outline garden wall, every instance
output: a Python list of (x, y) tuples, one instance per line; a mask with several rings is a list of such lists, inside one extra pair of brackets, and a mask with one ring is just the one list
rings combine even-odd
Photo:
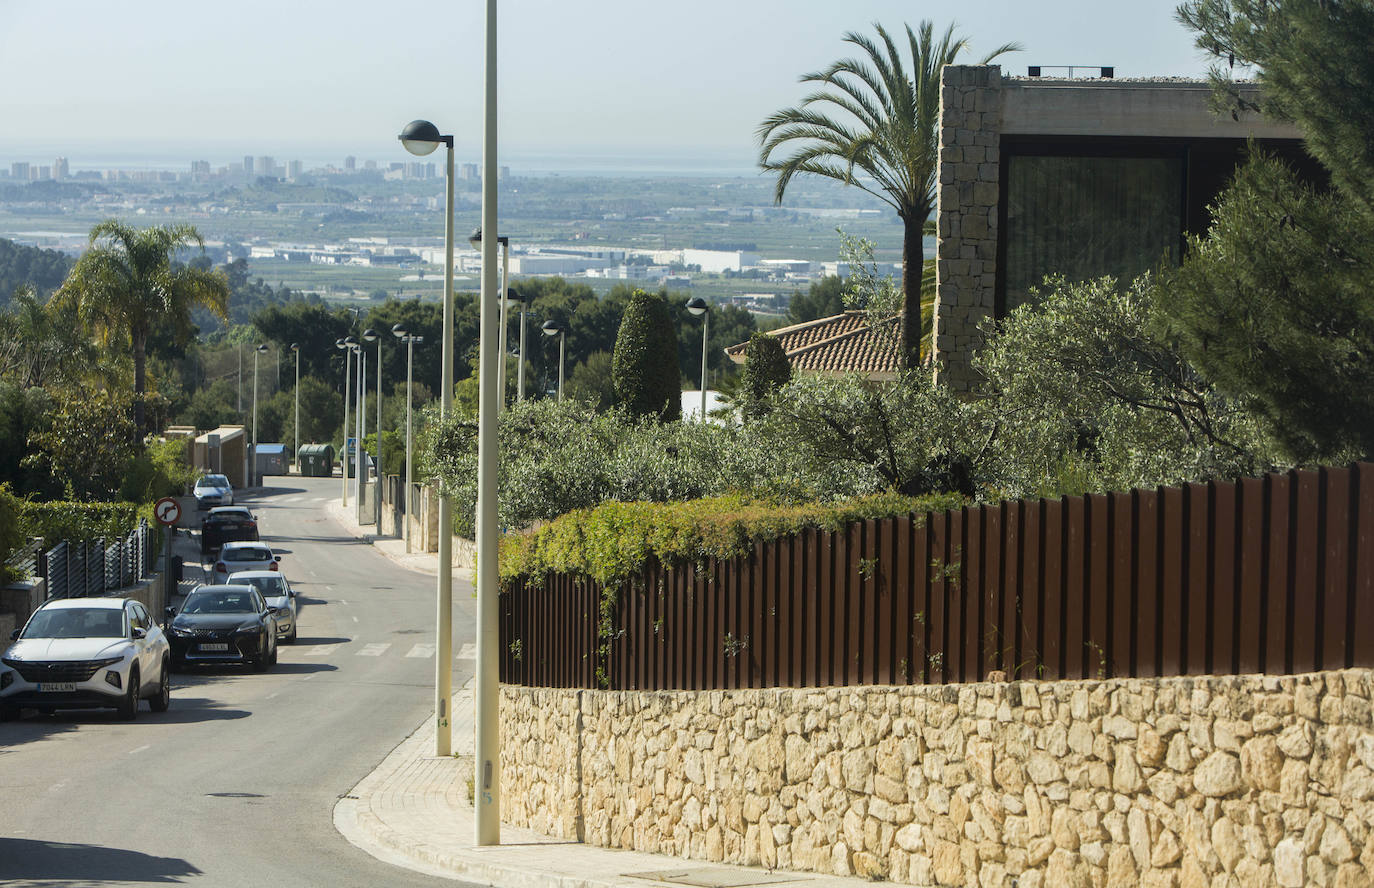
[(503, 819), (511, 824), (596, 845), (804, 871), (850, 874), (922, 885), (1037, 886), (1367, 886), (1374, 871), (1374, 670), (1357, 669), (1286, 676), (1185, 677), (815, 689), (747, 689), (709, 692), (580, 690), (503, 687), (501, 704)]

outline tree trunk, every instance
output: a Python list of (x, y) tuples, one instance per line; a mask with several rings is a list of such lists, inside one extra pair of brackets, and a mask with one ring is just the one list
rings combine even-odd
[(920, 289), (923, 261), (923, 231), (926, 215), (903, 217), (904, 235), (902, 258), (903, 315), (901, 331), (901, 359), (904, 367), (909, 368), (918, 366), (920, 362), (920, 342), (923, 334), (920, 301)]
[(136, 329), (131, 332), (131, 347), (134, 365), (134, 395), (133, 414), (136, 434), (140, 440), (145, 433), (145, 415), (144, 394), (146, 386), (146, 332)]

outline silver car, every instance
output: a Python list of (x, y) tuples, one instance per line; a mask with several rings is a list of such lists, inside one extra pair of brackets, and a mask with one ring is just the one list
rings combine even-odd
[(234, 501), (232, 487), (226, 476), (222, 474), (209, 474), (203, 476), (196, 481), (192, 491), (197, 503), (197, 509), (202, 510), (218, 506), (232, 505)]
[(242, 571), (230, 574), (227, 582), (232, 584), (251, 585), (259, 591), (268, 606), (275, 611), (278, 638), (288, 643), (294, 643), (297, 638), (297, 612), (296, 593), (291, 587), (286, 577), (279, 571)]
[(146, 698), (155, 713), (167, 710), (170, 700), (170, 653), (167, 638), (141, 602), (131, 599), (103, 598), (75, 598), (49, 601), (33, 612), (23, 629), (13, 632), (14, 642), (0, 658), (0, 720), (13, 716), (24, 707), (50, 712), (62, 709), (115, 708), (122, 719), (135, 719), (139, 702)]
[(222, 584), (227, 582), (230, 574), (245, 571), (279, 571), (280, 556), (275, 556), (267, 544), (255, 541), (231, 541), (223, 544), (211, 571), (209, 579), (209, 584)]

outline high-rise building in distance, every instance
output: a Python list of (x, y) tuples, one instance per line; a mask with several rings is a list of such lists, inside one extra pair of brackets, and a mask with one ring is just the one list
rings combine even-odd
[(344, 167), (346, 171), (351, 172), (356, 171), (357, 165), (357, 161), (356, 157), (351, 155), (344, 158)]
[(52, 178), (59, 181), (68, 178), (69, 172), (68, 160), (64, 157), (57, 157), (52, 168)]

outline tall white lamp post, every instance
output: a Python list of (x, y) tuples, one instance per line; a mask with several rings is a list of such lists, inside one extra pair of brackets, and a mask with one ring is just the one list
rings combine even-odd
[(413, 369), (413, 346), (417, 343), (423, 343), (424, 337), (410, 334), (403, 324), (399, 323), (393, 326), (392, 333), (407, 345), (407, 401), (406, 424), (405, 485), (403, 497), (404, 535), (407, 553), (411, 552), (411, 537), (409, 513), (412, 479), (412, 391)]
[(353, 337), (349, 336), (336, 340), (336, 347), (345, 352), (345, 375), (344, 410), (342, 433), (341, 456), (340, 455), (342, 483), (341, 502), (342, 507), (346, 508), (348, 504), (348, 443), (347, 443), (349, 428), (348, 424), (351, 393), (352, 363), (351, 365)]
[(710, 312), (708, 303), (701, 296), (694, 296), (687, 303), (687, 308), (690, 313), (703, 318), (702, 361), (701, 366), (701, 421), (705, 423), (707, 416), (708, 355), (709, 322)]
[(253, 383), (252, 416), (252, 454), (250, 462), (249, 486), (254, 487), (258, 486), (257, 452), (258, 448), (257, 423), (258, 362), (258, 355), (267, 352), (267, 345), (259, 344), (254, 350)]
[[(452, 498), (440, 488), (438, 527), (439, 563), (436, 624), (435, 751), (437, 756), (451, 755), (451, 725), (449, 709), (451, 701), (452, 659)], [(407, 151), (420, 157), (431, 153), (442, 143), (447, 147), (445, 225), (445, 270), (440, 391), (440, 418), (445, 418), (452, 411), (453, 379), (453, 294), (454, 136), (441, 134), (429, 121), (415, 120), (406, 126), (398, 137)], [(490, 0), (489, 15), (494, 23), (494, 0)], [(488, 179), (494, 181), (496, 171), (492, 168)], [(480, 748), (476, 759), (482, 760)], [(483, 271), (484, 278), (488, 268), (485, 264)]]
[(520, 310), (519, 359), (517, 367), (517, 401), (523, 401), (525, 396), (526, 329), (526, 322), (528, 303), (522, 294), (518, 293), (512, 288), (507, 288), (507, 300), (519, 301)]
[(377, 345), (377, 378), (376, 385), (377, 407), (377, 420), (375, 432), (377, 438), (376, 447), (376, 465), (375, 512), (377, 534), (381, 533), (381, 508), (383, 476), (382, 463), (383, 448), (382, 433), (382, 336), (372, 328), (367, 328), (363, 334), (363, 338), (369, 342), (376, 341)]
[(297, 474), (300, 474), (299, 451), (299, 392), (300, 370), (300, 347), (298, 343), (291, 343), (290, 350), (294, 353), (295, 361), (294, 415), (294, 437), (293, 458)]
[(358, 524), (362, 523), (363, 480), (366, 474), (366, 467), (364, 461), (363, 443), (365, 435), (365, 411), (366, 355), (361, 342), (355, 342), (351, 347), (357, 355), (357, 379), (355, 409), (356, 441), (355, 446), (355, 499), (357, 512), (356, 517)]
[[(501, 358), (499, 366), (499, 384), (500, 400), (498, 404), (498, 414), (503, 411), (506, 394), (506, 348), (508, 336), (507, 329), (507, 309), (512, 303), (509, 297), (501, 300), (499, 321)], [(501, 282), (500, 291), (505, 293), (508, 286), (509, 246), (509, 236), (498, 236), (497, 241), (502, 250)], [(478, 227), (469, 237), (469, 243), (475, 249), (481, 249), (482, 237), (482, 228)]]
[[(477, 565), (477, 651), (475, 695), (476, 728), (474, 766), (475, 810), (475, 843), (480, 846), (500, 844), (499, 638), (497, 469), (499, 460), (498, 421), (503, 394), (498, 388), (501, 366), (504, 362), (503, 333), (499, 330), (500, 312), (495, 265), (497, 241), (494, 237), (484, 239), (481, 284), (479, 367), (478, 492), (476, 531)], [(497, 136), (497, 0), (487, 0), (485, 28), (485, 75), (482, 204), (481, 226), (488, 232), (499, 231), (497, 208), (498, 145)]]
[(559, 336), (559, 364), (557, 394), (557, 400), (561, 402), (563, 398), (566, 328), (552, 320), (548, 320), (540, 327), (545, 336)]

